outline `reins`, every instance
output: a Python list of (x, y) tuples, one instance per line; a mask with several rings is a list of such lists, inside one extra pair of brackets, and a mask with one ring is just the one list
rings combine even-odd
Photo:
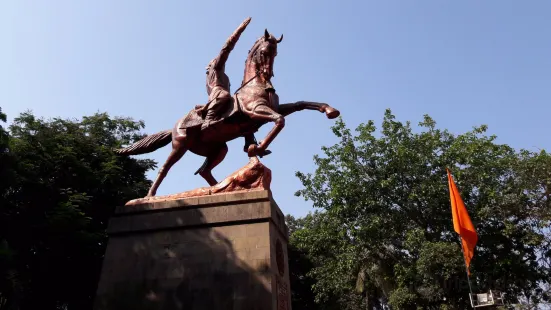
[(256, 74), (250, 79), (245, 83), (240, 86), (234, 93), (234, 95), (240, 90), (260, 75), (260, 70), (256, 70)]
[[(240, 90), (260, 75), (260, 70), (257, 70), (257, 73), (250, 79), (245, 83), (238, 88), (234, 93), (234, 96)], [(219, 92), (218, 95), (214, 98), (209, 101), (205, 104), (205, 107), (209, 105), (212, 101), (216, 100), (220, 94)]]

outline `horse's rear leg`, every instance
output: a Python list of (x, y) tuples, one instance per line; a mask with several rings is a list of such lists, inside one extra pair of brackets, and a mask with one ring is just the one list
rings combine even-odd
[(158, 175), (149, 191), (147, 197), (155, 196), (158, 188), (161, 183), (166, 176), (171, 167), (184, 155), (187, 150), (184, 146), (184, 144), (178, 141), (173, 141), (172, 146), (173, 148), (166, 161), (160, 169)]
[(195, 174), (199, 174), (207, 181), (210, 186), (214, 186), (218, 183), (211, 173), (212, 169), (218, 165), (225, 157), (228, 151), (227, 143), (219, 144), (219, 147), (213, 149), (209, 154), (205, 160), (203, 164)]

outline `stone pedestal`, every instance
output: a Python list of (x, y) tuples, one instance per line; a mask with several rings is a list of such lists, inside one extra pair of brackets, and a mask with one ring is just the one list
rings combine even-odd
[(237, 310), (291, 309), (287, 251), (287, 230), (282, 213), (272, 198), (269, 189), (244, 192), (225, 193), (199, 197), (178, 199), (170, 201), (156, 201), (119, 207), (108, 228), (109, 237), (95, 303), (94, 310), (135, 310), (148, 309), (170, 310), (175, 309), (198, 310), (232, 309)]

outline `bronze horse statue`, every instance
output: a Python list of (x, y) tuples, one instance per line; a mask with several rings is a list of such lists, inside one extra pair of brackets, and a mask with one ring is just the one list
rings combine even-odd
[[(285, 116), (300, 110), (316, 110), (325, 114), (330, 120), (340, 115), (339, 111), (324, 103), (301, 101), (293, 103), (279, 104), (279, 99), (271, 82), (278, 44), (282, 41), (283, 35), (278, 40), (266, 30), (264, 35), (257, 40), (249, 52), (246, 61), (243, 81), (240, 88), (230, 99), (218, 116), (218, 120), (212, 122), (207, 126), (202, 125), (205, 121), (202, 114), (204, 106), (198, 106), (193, 109), (176, 123), (173, 129), (159, 132), (148, 136), (129, 146), (115, 151), (121, 155), (134, 155), (150, 153), (172, 142), (172, 150), (149, 191), (147, 197), (155, 196), (157, 189), (169, 170), (188, 150), (198, 155), (206, 157), (203, 164), (195, 174), (199, 173), (211, 186), (218, 184), (211, 172), (225, 157), (228, 150), (226, 142), (242, 137), (246, 138), (244, 150), (250, 157), (268, 155), (267, 148), (285, 125)], [(253, 134), (262, 126), (269, 122), (274, 122), (275, 126), (258, 145)]]

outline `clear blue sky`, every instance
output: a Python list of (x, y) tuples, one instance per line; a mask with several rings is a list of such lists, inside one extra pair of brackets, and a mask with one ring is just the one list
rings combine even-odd
[[(235, 86), (241, 82), (246, 52), (266, 27), (277, 36), (282, 33), (285, 37), (276, 60), (274, 85), (282, 102), (307, 100), (327, 102), (340, 109), (345, 122), (352, 128), (373, 118), (379, 124), (386, 108), (391, 108), (399, 120), (421, 121), (423, 113), (431, 115), (439, 125), (457, 133), (466, 132), (476, 125), (488, 124), (490, 133), (498, 135), (499, 141), (519, 148), (550, 149), (551, 109), (551, 2), (547, 0), (443, 1), (439, 0), (411, 1), (171, 1), (103, 0), (85, 1), (5, 0), (0, 3), (0, 105), (10, 119), (30, 108), (37, 116), (78, 118), (98, 111), (145, 120), (147, 132), (152, 133), (169, 128), (193, 106), (206, 101), (204, 68), (217, 53), (230, 33), (249, 15), (252, 21), (228, 60), (227, 71)], [(302, 185), (294, 175), (295, 171), (312, 172), (314, 168), (312, 157), (322, 146), (336, 143), (329, 127), (334, 123), (318, 112), (309, 111), (289, 116), (285, 128), (270, 148), (274, 153), (262, 161), (273, 170), (272, 186), (275, 198), (284, 212), (301, 216), (311, 210), (311, 204), (292, 195)], [(168, 194), (207, 185), (201, 177), (192, 175), (204, 159), (188, 153), (169, 173), (158, 194)], [(247, 163), (247, 157), (242, 151), (242, 140), (231, 142), (228, 157), (213, 173), (220, 179)], [(171, 148), (166, 147), (148, 155), (162, 164)], [(259, 141), (272, 126), (268, 125), (257, 134)]]

